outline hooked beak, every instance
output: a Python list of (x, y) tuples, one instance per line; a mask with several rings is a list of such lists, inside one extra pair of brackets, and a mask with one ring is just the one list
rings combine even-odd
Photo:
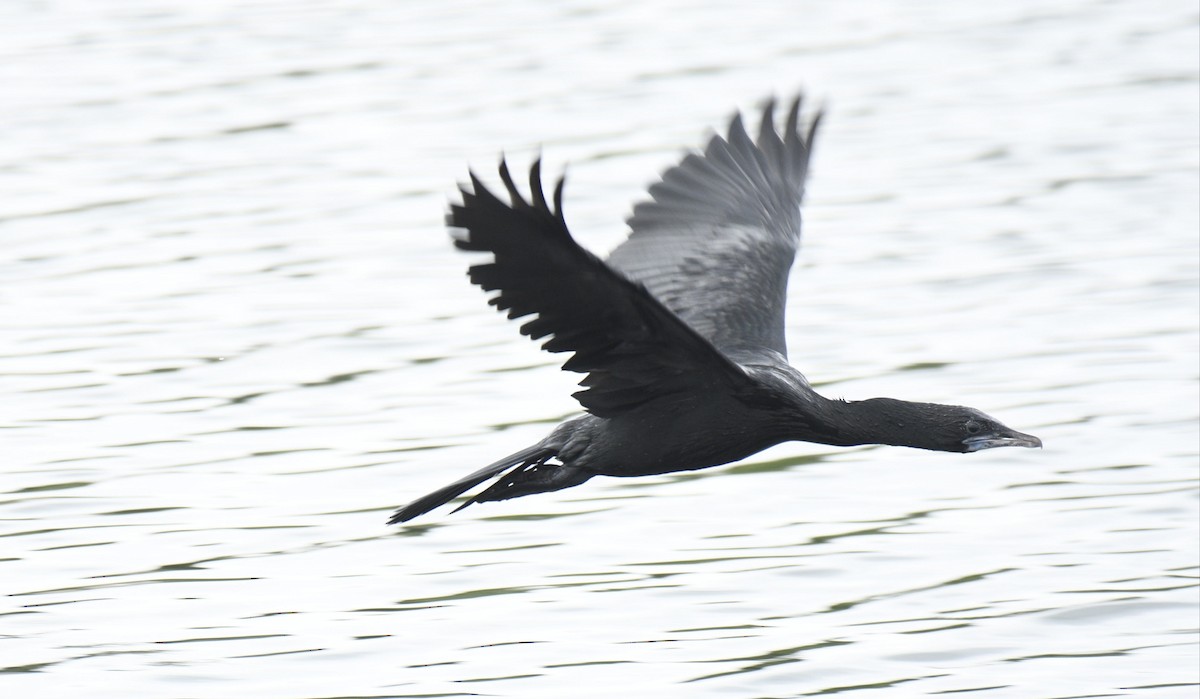
[(973, 452), (985, 449), (1001, 447), (1015, 447), (1042, 448), (1042, 441), (1034, 436), (1006, 428), (1003, 428), (990, 433), (975, 435), (964, 440), (965, 452)]

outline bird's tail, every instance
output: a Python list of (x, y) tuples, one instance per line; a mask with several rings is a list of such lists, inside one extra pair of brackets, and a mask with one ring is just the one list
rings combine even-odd
[[(557, 454), (557, 450), (542, 442), (510, 455), (414, 501), (398, 509), (389, 520), (387, 524), (394, 524), (408, 521), (448, 502), (473, 487), (510, 469), (520, 472), (535, 469)], [(484, 497), (496, 488), (494, 487), (463, 504), (459, 509), (474, 502), (492, 499), (504, 499)]]

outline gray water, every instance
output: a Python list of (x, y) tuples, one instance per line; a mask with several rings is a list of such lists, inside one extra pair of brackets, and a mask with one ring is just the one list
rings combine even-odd
[[(4, 457), (0, 488), (0, 694), (6, 697), (214, 698), (486, 697), (1195, 697), (1197, 692), (1198, 257), (1198, 12), (1194, 3), (1079, 0), (1056, 2), (642, 2), (128, 1), (7, 2), (0, 11), (0, 238), (0, 423)], [(525, 163), (540, 150), (552, 175), (569, 167), (566, 215), (581, 242), (602, 253), (624, 236), (622, 220), (647, 183), (738, 108), (803, 87), (829, 107), (806, 209), (805, 243), (790, 288), (791, 359), (829, 396), (883, 396), (971, 404), (1044, 439), (1047, 448), (962, 454), (787, 444), (722, 469), (636, 480), (596, 479), (576, 489), (383, 526), (391, 508), (531, 442), (574, 411), (573, 378), (484, 304), (441, 226), (446, 200), (470, 163), (489, 177), (499, 151)]]

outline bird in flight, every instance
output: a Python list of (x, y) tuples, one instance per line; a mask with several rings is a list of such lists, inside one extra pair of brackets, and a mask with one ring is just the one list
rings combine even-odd
[(724, 135), (713, 134), (702, 152), (689, 153), (649, 188), (650, 200), (634, 207), (628, 237), (604, 260), (581, 247), (569, 233), (562, 210), (563, 179), (559, 178), (550, 201), (543, 192), (539, 158), (529, 173), (529, 198), (521, 193), (503, 159), (498, 169), (509, 201), (494, 195), (473, 172), (446, 218), (459, 250), (491, 253), (492, 260), (469, 267), (469, 280), (493, 295), (488, 302), (512, 319), (525, 318), (519, 332), (542, 343), (544, 351), (573, 353), (562, 369), (585, 374), (574, 396), (587, 413), (559, 424), (546, 438), (397, 509), (388, 523), (406, 522), (446, 503), (489, 479), (498, 479), (461, 505), (502, 500), (576, 486), (598, 475), (630, 477), (700, 469), (736, 461), (788, 440), (839, 446), (881, 444), (953, 452), (970, 452), (1004, 446), (1041, 447), (1039, 438), (1019, 432), (974, 408), (880, 398), (857, 401), (824, 398), (787, 362), (784, 323), (787, 282), (802, 232), (800, 210), (820, 111), (803, 123), (799, 96), (787, 107), (782, 128), (776, 128), (774, 100), (764, 105), (756, 137), (751, 137), (738, 113)]

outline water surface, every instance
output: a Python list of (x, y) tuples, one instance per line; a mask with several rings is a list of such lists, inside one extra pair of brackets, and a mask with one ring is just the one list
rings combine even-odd
[[(562, 2), (60, 2), (0, 9), (6, 109), (0, 145), (3, 434), (1, 691), (7, 696), (234, 697), (798, 697), (802, 696), (1195, 697), (1197, 681), (1198, 225), (1197, 10), (1181, 2), (847, 3)], [(441, 228), (445, 201), (469, 164), (487, 172), (502, 149), (518, 163), (541, 151), (552, 175), (569, 166), (566, 215), (580, 241), (602, 252), (622, 239), (622, 219), (650, 180), (737, 108), (803, 87), (829, 106), (806, 211), (806, 241), (791, 284), (788, 337), (793, 360), (828, 396), (882, 396), (970, 404), (1043, 438), (1047, 449), (960, 454), (788, 444), (724, 469), (638, 480), (597, 479), (580, 488), (384, 527), (389, 509), (535, 440), (575, 409), (571, 378), (483, 303)]]

